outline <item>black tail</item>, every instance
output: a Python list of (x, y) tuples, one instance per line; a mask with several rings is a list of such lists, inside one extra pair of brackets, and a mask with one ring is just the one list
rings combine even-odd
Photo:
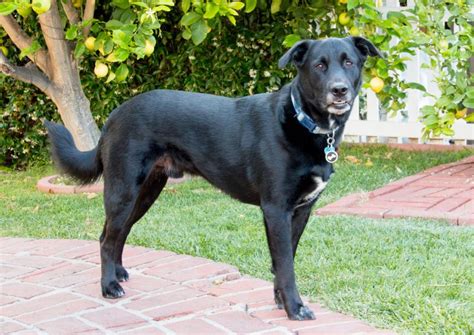
[(46, 126), (51, 145), (51, 153), (53, 160), (59, 169), (64, 173), (76, 179), (82, 184), (89, 184), (94, 182), (100, 177), (103, 167), (98, 152), (98, 147), (86, 152), (79, 151), (75, 145), (71, 134), (64, 126), (49, 121), (45, 121), (44, 124)]

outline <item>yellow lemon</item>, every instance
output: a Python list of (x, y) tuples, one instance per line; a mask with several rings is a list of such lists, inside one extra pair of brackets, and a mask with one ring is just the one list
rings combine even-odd
[(348, 24), (351, 20), (347, 12), (343, 12), (339, 15), (338, 19), (339, 23), (344, 26)]
[(339, 0), (339, 3), (342, 4), (347, 4), (348, 0)]
[(463, 108), (465, 109), (458, 110), (456, 111), (455, 116), (458, 119), (464, 118), (466, 116), (467, 112), (467, 108)]
[(82, 0), (73, 0), (72, 2), (74, 7), (77, 8), (81, 8), (82, 4)]
[(384, 82), (381, 78), (377, 77), (373, 77), (370, 81), (370, 87), (375, 93), (379, 93), (383, 88), (384, 86)]
[(87, 38), (84, 43), (87, 49), (91, 51), (93, 51), (95, 48), (95, 42), (96, 38), (91, 36)]
[(51, 4), (50, 0), (33, 0), (32, 3), (32, 7), (34, 11), (38, 14), (42, 14), (46, 12), (50, 9)]
[(148, 56), (152, 54), (154, 50), (154, 44), (151, 40), (147, 40), (145, 41), (145, 45), (144, 52), (146, 56)]
[(95, 75), (99, 78), (105, 77), (106, 76), (108, 72), (108, 68), (105, 64), (100, 62), (96, 62), (96, 64), (94, 70)]
[(352, 28), (351, 26), (349, 33), (353, 36), (359, 36), (360, 34), (360, 33), (359, 29), (355, 26), (353, 26)]
[(8, 55), (8, 49), (6, 47), (2, 46), (0, 46), (0, 49), (4, 56), (7, 57)]

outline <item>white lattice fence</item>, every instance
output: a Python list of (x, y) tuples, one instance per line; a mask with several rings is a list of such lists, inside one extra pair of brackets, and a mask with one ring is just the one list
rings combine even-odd
[[(412, 90), (407, 90), (406, 110), (392, 117), (381, 111), (379, 101), (375, 93), (370, 90), (361, 90), (361, 99), (365, 101), (364, 105), (357, 99), (345, 130), (345, 140), (349, 142), (388, 142), (407, 143), (412, 142), (421, 143), (421, 135), (423, 126), (418, 120), (421, 106), (433, 103), (429, 98), (423, 96), (423, 92)], [(422, 84), (430, 93), (438, 95), (439, 91), (434, 81), (432, 72), (427, 69), (423, 69), (421, 65), (427, 62), (427, 57), (421, 52), (417, 52), (407, 63), (407, 69), (401, 76), (408, 81)], [(468, 140), (474, 140), (474, 124), (468, 124), (462, 120), (458, 120), (454, 125), (455, 136), (449, 138), (445, 137), (430, 140), (431, 143), (448, 143), (453, 140), (458, 144), (467, 144)], [(414, 6), (414, 1), (407, 1), (405, 6), (401, 6), (399, 0), (388, 0), (378, 9), (385, 14), (390, 11), (399, 11)], [(359, 115), (366, 115), (363, 119)]]

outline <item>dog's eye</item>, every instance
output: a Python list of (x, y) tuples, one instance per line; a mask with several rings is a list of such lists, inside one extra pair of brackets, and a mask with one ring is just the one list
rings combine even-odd
[(315, 65), (316, 69), (323, 71), (327, 68), (326, 67), (325, 64), (321, 63), (319, 63)]
[(346, 60), (345, 59), (344, 64), (346, 67), (351, 67), (353, 64), (353, 62), (349, 60)]

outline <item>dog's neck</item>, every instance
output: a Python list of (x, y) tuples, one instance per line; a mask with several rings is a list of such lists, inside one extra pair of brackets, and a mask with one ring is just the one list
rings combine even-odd
[[(283, 87), (280, 91), (276, 93), (282, 101), (281, 105), (282, 107), (279, 114), (279, 119), (282, 124), (282, 128), (285, 133), (287, 139), (291, 142), (298, 148), (312, 157), (316, 157), (315, 160), (320, 161), (325, 159), (325, 149), (328, 145), (328, 133), (313, 134), (298, 121), (296, 115), (291, 98), (291, 90), (293, 86), (293, 82)], [(335, 132), (334, 135), (334, 146), (336, 150), (341, 140), (344, 127), (342, 123)], [(311, 108), (309, 112), (305, 109), (304, 112), (313, 118), (313, 113), (320, 113)], [(324, 124), (329, 131), (329, 121), (327, 118), (325, 123), (321, 123), (321, 119), (318, 119), (318, 124)], [(303, 109), (308, 104), (302, 104)], [(332, 137), (332, 130), (329, 135)]]
[[(293, 115), (295, 115), (299, 121), (298, 114), (302, 116), (301, 111), (305, 114), (317, 128), (317, 131), (313, 134), (328, 134), (338, 130), (339, 126), (331, 115), (331, 114), (323, 110), (318, 106), (314, 104), (308, 99), (303, 98), (302, 89), (300, 85), (298, 80), (294, 80), (289, 86), (289, 98), (291, 101), (293, 111)], [(309, 131), (312, 132), (310, 128), (302, 124), (303, 127)], [(300, 121), (300, 123), (306, 123), (301, 121)], [(298, 108), (300, 111), (299, 113)]]
[(330, 134), (335, 132), (339, 127), (334, 125), (334, 122), (330, 122), (333, 120), (329, 120), (329, 128), (324, 128), (317, 124), (314, 119), (310, 116), (304, 111), (302, 106), (300, 94), (298, 90), (290, 86), (290, 95), (293, 108), (295, 112), (295, 116), (299, 123), (311, 133), (314, 134)]

